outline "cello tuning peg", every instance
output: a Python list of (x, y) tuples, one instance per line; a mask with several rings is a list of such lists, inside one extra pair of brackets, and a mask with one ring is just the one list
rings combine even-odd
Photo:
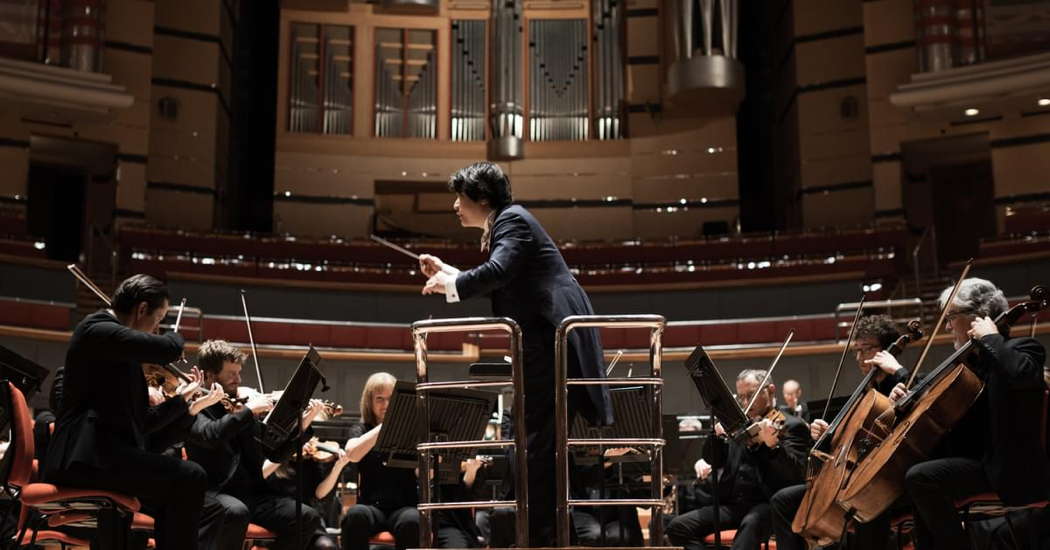
[(1031, 289), (1030, 294), (1030, 298), (1035, 301), (1046, 301), (1050, 296), (1050, 292), (1046, 286), (1042, 285), (1036, 285)]

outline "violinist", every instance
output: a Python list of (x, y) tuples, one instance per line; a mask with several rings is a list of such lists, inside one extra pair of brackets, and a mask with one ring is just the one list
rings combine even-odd
[[(222, 402), (208, 407), (197, 416), (186, 444), (187, 453), (190, 459), (201, 464), (207, 472), (208, 497), (219, 501), (226, 510), (226, 522), (221, 532), (220, 550), (233, 550), (241, 548), (248, 523), (253, 522), (274, 532), (279, 536), (271, 548), (283, 550), (302, 550), (297, 541), (309, 542), (321, 524), (320, 514), (310, 506), (302, 506), (302, 523), (296, 521), (296, 504), (294, 499), (275, 491), (267, 485), (262, 476), (264, 459), (260, 445), (255, 439), (262, 426), (257, 418), (269, 411), (274, 405), (268, 396), (255, 393), (239, 408), (230, 411)], [(223, 340), (209, 340), (202, 344), (198, 353), (198, 366), (204, 371), (206, 384), (219, 383), (229, 397), (236, 397), (241, 380), (240, 375), (245, 357), (241, 351)], [(299, 442), (293, 439), (285, 445), (283, 456), (291, 456)], [(303, 424), (307, 424), (320, 408), (314, 401)], [(301, 525), (302, 535), (296, 530)]]
[[(205, 471), (197, 464), (150, 451), (147, 446), (147, 434), (187, 414), (190, 394), (169, 400), (159, 407), (149, 407), (146, 382), (141, 366), (143, 362), (168, 363), (180, 357), (183, 347), (183, 338), (175, 333), (156, 335), (157, 330), (169, 307), (169, 293), (162, 282), (147, 275), (135, 275), (120, 283), (112, 297), (111, 308), (88, 315), (74, 330), (66, 357), (62, 402), (43, 468), (44, 481), (68, 486), (111, 490), (137, 497), (152, 508), (156, 522), (155, 539), (159, 550), (198, 549), (197, 533), (207, 481)], [(107, 547), (108, 541), (98, 540), (101, 547)]]
[[(704, 538), (716, 530), (737, 529), (732, 548), (736, 550), (757, 550), (771, 533), (769, 497), (780, 488), (802, 482), (805, 459), (811, 443), (809, 429), (799, 417), (781, 415), (772, 406), (776, 388), (771, 380), (763, 387), (759, 387), (767, 372), (762, 370), (746, 370), (740, 373), (736, 381), (737, 399), (743, 409), (757, 396), (747, 413), (751, 420), (758, 422), (760, 428), (750, 441), (722, 440), (725, 432), (718, 423), (714, 431), (721, 437), (709, 439), (704, 450), (704, 460), (697, 468), (702, 477), (719, 496), (719, 525), (714, 523), (714, 507), (709, 505), (680, 515), (671, 520), (667, 528), (667, 534), (673, 545), (682, 546), (687, 550), (701, 550)], [(712, 470), (708, 464), (723, 464), (717, 480), (711, 480)], [(780, 427), (766, 417), (771, 413), (783, 417)]]
[[(870, 315), (859, 319), (854, 330), (853, 348), (858, 368), (865, 377), (872, 368), (878, 369), (873, 379), (875, 390), (887, 396), (900, 381), (907, 380), (908, 372), (886, 349), (900, 337), (899, 329), (888, 315)], [(774, 494), (771, 503), (773, 514), (773, 530), (776, 537), (778, 548), (789, 550), (805, 550), (807, 546), (803, 538), (792, 531), (792, 523), (806, 491), (806, 484), (788, 486)], [(868, 523), (856, 525), (857, 533), (855, 548), (885, 550), (890, 532), (889, 517), (885, 516)], [(829, 427), (825, 419), (814, 419), (810, 428), (812, 440), (817, 441)]]
[[(293, 498), (297, 495), (300, 475), (304, 476), (301, 482), (308, 492), (303, 500), (316, 510), (323, 511), (332, 500), (333, 491), (345, 467), (350, 463), (349, 456), (341, 446), (333, 442), (324, 442), (323, 448), (317, 437), (312, 437), (304, 446), (302, 454), (303, 460), (300, 468), (293, 462), (274, 463), (268, 460), (263, 464), (263, 475), (269, 487), (275, 491)], [(307, 547), (310, 550), (338, 550), (339, 546), (333, 538), (329, 536), (322, 521)], [(328, 410), (321, 412), (315, 420), (328, 420)]]
[[(921, 550), (968, 548), (969, 540), (962, 528), (954, 502), (978, 493), (995, 492), (1006, 505), (1019, 506), (1046, 499), (1049, 487), (1046, 453), (1042, 447), (1040, 434), (1045, 386), (1042, 377), (1046, 355), (1044, 347), (1035, 339), (1027, 337), (1010, 338), (1008, 327), (1000, 327), (992, 320), (1009, 307), (1001, 290), (989, 281), (977, 278), (964, 279), (952, 303), (946, 305), (952, 289), (946, 289), (939, 300), (946, 309), (946, 328), (952, 333), (954, 346), (958, 348), (972, 340), (976, 351), (963, 360), (984, 382), (984, 391), (942, 442), (941, 458), (921, 462), (910, 468), (905, 477), (905, 492), (915, 509), (917, 547)], [(894, 397), (903, 397), (907, 390), (902, 383), (893, 389)]]
[(372, 450), (378, 439), (396, 380), (388, 372), (373, 373), (367, 380), (360, 400), (361, 423), (354, 425), (346, 449), (350, 461), (357, 463), (360, 477), (357, 504), (349, 509), (341, 522), (343, 550), (368, 550), (370, 536), (382, 531), (388, 531), (394, 535), (396, 550), (419, 546), (419, 514), (416, 508), (418, 502), (417, 479), (413, 469), (387, 466), (382, 455)]

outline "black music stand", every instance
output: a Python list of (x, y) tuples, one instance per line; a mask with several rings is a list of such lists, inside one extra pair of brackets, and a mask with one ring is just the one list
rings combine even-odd
[[(677, 476), (681, 476), (694, 473), (693, 465), (697, 456), (702, 456), (703, 448), (708, 436), (706, 431), (695, 431), (681, 432), (679, 428), (680, 418), (676, 415), (663, 415), (663, 434), (666, 441), (664, 455), (664, 473)], [(669, 462), (667, 457), (675, 457)]]
[(39, 390), (42, 382), (50, 373), (48, 369), (29, 360), (4, 346), (0, 346), (0, 377), (10, 381), (23, 392), (28, 401), (35, 392)]
[[(496, 397), (495, 393), (468, 389), (444, 389), (428, 391), (426, 398), (430, 411), (430, 422), (429, 431), (432, 441), (473, 441), (482, 439), (489, 419), (495, 407)], [(399, 380), (395, 385), (381, 431), (373, 450), (387, 455), (386, 465), (390, 467), (415, 468), (419, 465), (416, 444), (427, 441), (427, 428), (424, 424), (423, 413), (417, 405), (415, 383)], [(459, 460), (467, 457), (470, 449), (452, 449), (439, 452), (446, 458), (439, 473), (457, 475), (459, 470)]]
[[(698, 391), (712, 413), (718, 420), (731, 439), (742, 439), (748, 437), (752, 425), (736, 400), (725, 381), (706, 352), (701, 345), (697, 346), (686, 361), (685, 365)], [(719, 501), (719, 485), (722, 464), (712, 458), (710, 477), (713, 476), (711, 493), (713, 506), (714, 534), (715, 548), (721, 548)], [(713, 440), (716, 436), (713, 423), (708, 437)]]
[(264, 456), (274, 462), (279, 462), (281, 458), (279, 451), (293, 438), (297, 440), (294, 456), (297, 474), (296, 511), (296, 527), (299, 538), (298, 546), (305, 547), (301, 525), (302, 517), (303, 487), (302, 448), (306, 441), (306, 432), (301, 427), (302, 415), (318, 385), (322, 384), (322, 392), (329, 389), (319, 366), (322, 357), (311, 345), (284, 390), (279, 400), (263, 421), (261, 431), (255, 438), (263, 451)]

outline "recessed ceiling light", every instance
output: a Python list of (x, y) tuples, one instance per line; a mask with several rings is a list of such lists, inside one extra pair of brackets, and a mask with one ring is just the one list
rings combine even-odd
[(1050, 106), (1050, 98), (1041, 98), (1037, 100), (1037, 104), (1040, 106)]
[(964, 111), (965, 116), (971, 117), (974, 116), (978, 115), (980, 112), (978, 109), (974, 108), (969, 108)]

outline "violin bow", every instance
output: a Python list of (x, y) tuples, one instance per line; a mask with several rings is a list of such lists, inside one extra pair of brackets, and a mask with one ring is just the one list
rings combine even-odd
[(745, 417), (755, 403), (760, 392), (766, 385), (786, 348), (792, 339), (795, 331), (791, 330), (788, 335), (777, 355), (772, 362), (770, 366), (766, 371), (766, 374), (753, 395), (750, 402), (743, 412)]
[(831, 388), (821, 418), (826, 420), (830, 409), (830, 405), (836, 389), (839, 380), (846, 356), (855, 337), (855, 333), (860, 317), (862, 316), (864, 304), (866, 299), (866, 294), (862, 294), (862, 297), (858, 305), (856, 313), (851, 325), (848, 337), (839, 360), (838, 364)]
[(187, 299), (183, 297), (178, 307), (178, 310), (175, 322), (173, 326), (173, 332), (178, 333)]
[(83, 284), (97, 296), (107, 307), (111, 307), (112, 305), (110, 298), (106, 296), (98, 286), (94, 284), (86, 274), (84, 274), (76, 264), (68, 264), (67, 269), (77, 280)]
[(250, 344), (254, 364), (260, 393), (265, 393), (263, 385), (263, 381), (257, 355), (257, 350), (252, 333), (250, 316), (247, 307), (245, 295), (245, 290), (241, 288), (240, 293)]
[(942, 309), (935, 325), (929, 334), (929, 337), (912, 371), (908, 381), (905, 387), (910, 389), (915, 379), (917, 374), (927, 355), (937, 334), (943, 325), (946, 318), (948, 309), (954, 301), (961, 284), (966, 278), (974, 263), (974, 259), (970, 258), (965, 265), (960, 276), (953, 287), (951, 292)]

